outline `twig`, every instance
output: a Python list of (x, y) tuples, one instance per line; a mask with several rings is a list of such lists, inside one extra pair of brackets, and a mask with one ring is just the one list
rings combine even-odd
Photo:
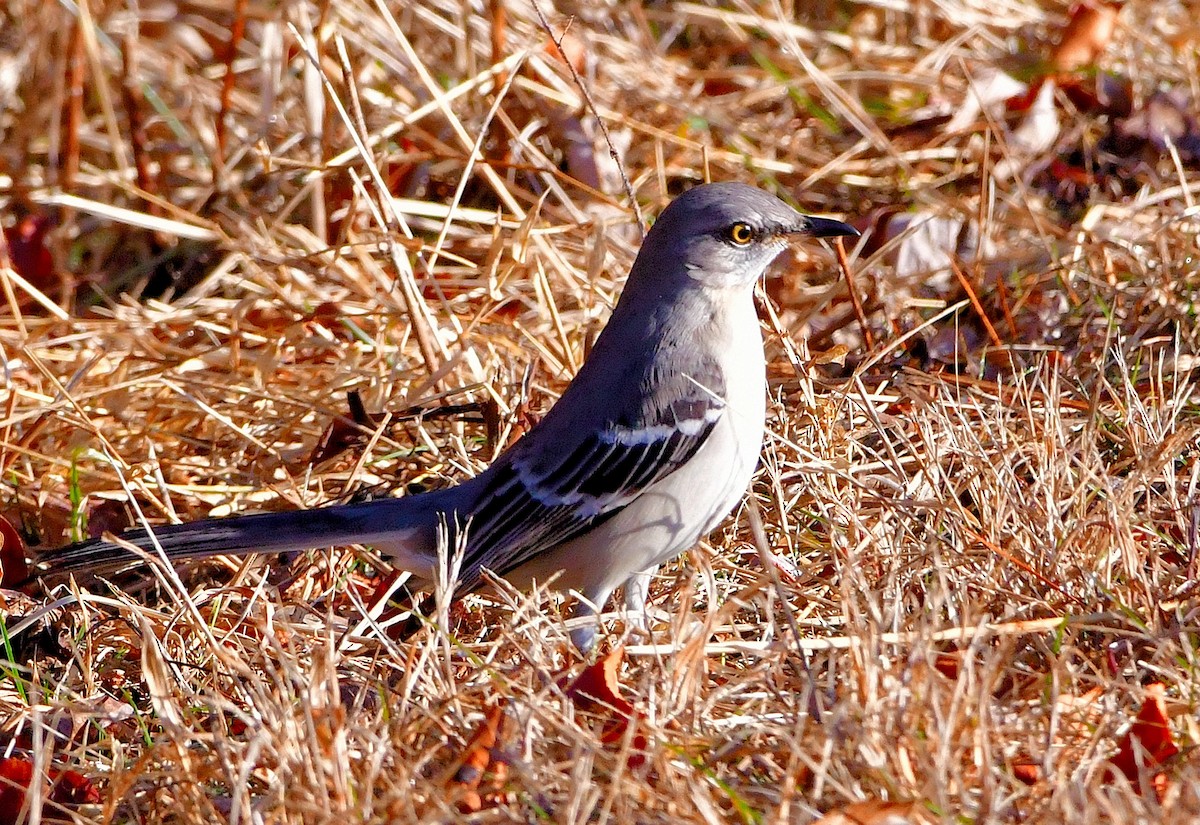
[(215, 161), (213, 165), (213, 176), (214, 186), (218, 186), (218, 178), (222, 175), (226, 155), (227, 121), (233, 89), (235, 85), (234, 62), (245, 31), (247, 0), (236, 0), (228, 44), (224, 58), (224, 73), (215, 125)]
[(847, 283), (848, 293), (863, 334), (865, 349), (870, 350), (874, 348), (874, 338), (869, 326), (860, 301), (852, 268), (848, 259), (842, 239), (835, 239), (834, 247), (839, 265)]
[(967, 295), (973, 307), (984, 325), (990, 339), (994, 346), (1001, 349), (1004, 345), (987, 315), (977, 294), (962, 270), (954, 260), (949, 261), (951, 269)]

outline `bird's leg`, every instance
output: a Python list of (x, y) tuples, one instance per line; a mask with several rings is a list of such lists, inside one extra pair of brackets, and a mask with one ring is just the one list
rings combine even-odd
[[(599, 588), (589, 588), (577, 593), (577, 602), (573, 612), (574, 621), (580, 624), (569, 633), (573, 642), (581, 653), (586, 654), (594, 647), (601, 627), (599, 615), (615, 588), (610, 585)], [(635, 609), (644, 614), (644, 603), (651, 570), (646, 573), (638, 574), (634, 578), (645, 576), (645, 582), (636, 592), (640, 594), (638, 603), (643, 606)], [(626, 605), (631, 604), (629, 583), (626, 583)]]
[(633, 629), (648, 637), (649, 633), (647, 606), (650, 582), (659, 568), (655, 565), (630, 577), (624, 584), (624, 601), (627, 614), (627, 621)]
[(598, 611), (596, 605), (588, 599), (579, 599), (573, 611), (575, 620), (580, 620), (580, 624), (570, 632), (571, 640), (580, 653), (585, 655), (590, 652), (595, 645), (599, 628)]

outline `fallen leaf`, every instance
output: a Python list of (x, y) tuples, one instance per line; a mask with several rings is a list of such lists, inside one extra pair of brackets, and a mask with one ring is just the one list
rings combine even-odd
[(714, 97), (737, 93), (745, 93), (746, 84), (742, 81), (743, 75), (732, 72), (707, 77), (703, 80), (702, 93), (706, 96)]
[(956, 260), (971, 264), (979, 260), (987, 260), (995, 255), (995, 245), (978, 231), (976, 220), (952, 214), (944, 215), (932, 212), (912, 212), (892, 215), (882, 228), (881, 234), (884, 241), (902, 236), (889, 260), (893, 261), (897, 278), (917, 280), (940, 292), (951, 284), (951, 266)]
[(546, 43), (544, 47), (545, 53), (551, 57), (569, 65), (578, 73), (585, 72), (588, 53), (588, 49), (583, 40), (569, 33), (564, 33), (556, 42), (552, 40)]
[(566, 115), (552, 119), (546, 126), (548, 138), (563, 151), (567, 173), (576, 180), (596, 190), (611, 193), (620, 191), (621, 183), (619, 159), (625, 157), (632, 142), (632, 135), (626, 130), (609, 131), (608, 137), (604, 136), (597, 121), (589, 115)]
[(1001, 115), (1006, 108), (1009, 100), (1028, 91), (1028, 85), (995, 68), (985, 66), (968, 78), (968, 90), (965, 98), (945, 126), (945, 132), (952, 134), (962, 132), (976, 127), (976, 122), (981, 112), (987, 112), (995, 116)]
[(0, 824), (6, 825), (19, 822), (25, 801), (26, 792), (32, 780), (33, 766), (29, 760), (17, 757), (0, 758)]
[(142, 639), (141, 652), (142, 675), (150, 698), (151, 705), (158, 719), (168, 731), (177, 732), (185, 730), (185, 721), (181, 710), (180, 693), (166, 653), (162, 648), (153, 626), (148, 618), (139, 615), (139, 628)]
[(1034, 785), (1042, 779), (1042, 770), (1040, 765), (1028, 759), (1022, 759), (1013, 762), (1011, 769), (1012, 774), (1014, 778), (1026, 785)]
[(843, 344), (837, 344), (825, 351), (813, 353), (811, 362), (815, 365), (837, 364), (838, 366), (844, 365), (846, 357), (850, 352), (849, 347)]
[(890, 802), (879, 800), (867, 800), (854, 803), (829, 812), (816, 821), (811, 825), (913, 825), (930, 821), (919, 802)]
[[(26, 793), (34, 778), (34, 765), (29, 759), (22, 757), (5, 757), (0, 760), (0, 825), (15, 824), (24, 820), (20, 818), (25, 805)], [(48, 802), (61, 806), (91, 804), (99, 804), (102, 800), (99, 792), (88, 778), (76, 771), (51, 769), (47, 772), (52, 785), (46, 798)]]
[(995, 165), (993, 172), (997, 179), (1004, 180), (1020, 173), (1027, 165), (1029, 160), (1040, 155), (1050, 149), (1058, 138), (1061, 128), (1055, 101), (1056, 84), (1049, 79), (1042, 83), (1022, 120), (1007, 136), (1008, 155)]
[(26, 549), (19, 533), (7, 518), (0, 516), (0, 588), (13, 589), (26, 580), (29, 573), (28, 566), (26, 562)]
[(607, 710), (627, 717), (633, 713), (634, 707), (620, 695), (618, 672), (623, 659), (624, 650), (623, 646), (619, 646), (600, 659), (583, 670), (580, 674), (566, 689), (565, 694), (579, 710), (591, 713), (601, 713)]
[(90, 497), (87, 500), (87, 515), (86, 519), (87, 537), (92, 538), (99, 538), (106, 533), (118, 535), (128, 528), (135, 525), (128, 503), (123, 500), (104, 498), (98, 499)]
[(384, 414), (368, 412), (357, 391), (350, 391), (347, 395), (349, 417), (336, 417), (324, 431), (314, 448), (308, 460), (310, 465), (319, 465), (356, 446), (362, 445), (369, 441), (370, 435), (386, 418)]
[[(641, 714), (635, 710), (634, 706), (620, 695), (618, 674), (625, 650), (622, 645), (586, 668), (565, 690), (566, 695), (579, 710), (605, 720), (601, 732), (601, 741), (605, 744), (618, 743), (623, 739), (631, 724), (636, 726), (641, 721)], [(637, 767), (644, 763), (647, 738), (643, 733), (635, 732), (632, 741), (633, 753), (629, 759), (630, 767)]]
[(484, 718), (467, 744), (458, 760), (458, 767), (447, 785), (460, 790), (461, 796), (457, 805), (461, 813), (476, 813), (482, 809), (485, 797), (479, 793), (479, 787), (491, 766), (494, 780), (488, 784), (497, 791), (502, 785), (507, 771), (504, 763), (494, 761), (493, 753), (502, 736), (505, 718), (506, 703), (503, 699), (487, 710)]
[(1127, 77), (1106, 72), (1100, 72), (1094, 75), (1084, 76), (1076, 75), (1058, 76), (1058, 84), (1065, 97), (1082, 113), (1105, 115), (1115, 118), (1124, 118), (1129, 116), (1133, 109), (1134, 97), (1132, 81)]
[(1057, 71), (1070, 72), (1094, 64), (1110, 42), (1116, 29), (1116, 23), (1121, 4), (1114, 2), (1102, 2), (1098, 0), (1086, 0), (1073, 7), (1059, 43), (1051, 53), (1050, 62)]
[(950, 680), (956, 680), (959, 678), (962, 661), (962, 651), (937, 652), (934, 662), (934, 669)]
[(60, 771), (52, 769), (49, 774), (54, 785), (50, 797), (52, 802), (62, 805), (90, 805), (99, 804), (103, 801), (100, 793), (89, 778), (74, 770), (64, 770)]
[(1165, 705), (1165, 688), (1160, 682), (1146, 686), (1146, 698), (1131, 727), (1122, 738), (1117, 753), (1109, 760), (1133, 785), (1136, 792), (1141, 793), (1142, 785), (1140, 781), (1143, 771), (1151, 774), (1151, 783), (1161, 799), (1166, 789), (1167, 780), (1166, 773), (1155, 770), (1180, 750), (1173, 740)]
[(1193, 113), (1194, 106), (1185, 92), (1174, 90), (1154, 93), (1141, 107), (1131, 112), (1129, 117), (1116, 122), (1113, 132), (1117, 142), (1116, 147), (1122, 154), (1131, 155), (1142, 146), (1147, 144), (1160, 154), (1166, 154), (1173, 146), (1185, 161), (1194, 161), (1200, 157), (1200, 125)]
[(289, 327), (296, 323), (295, 313), (284, 307), (272, 305), (254, 306), (247, 309), (242, 317), (243, 324), (249, 328), (271, 334), (276, 337), (282, 337), (283, 332)]
[(53, 257), (46, 244), (46, 237), (54, 225), (49, 215), (25, 215), (12, 226), (4, 229), (4, 239), (7, 245), (10, 262), (14, 270), (27, 281), (43, 291), (53, 286), (57, 281)]
[(761, 550), (753, 545), (745, 545), (739, 550), (741, 558), (740, 563), (749, 569), (765, 569), (765, 565), (769, 564), (775, 571), (783, 583), (794, 584), (801, 580), (801, 572), (798, 566), (789, 559), (784, 556), (765, 548)]

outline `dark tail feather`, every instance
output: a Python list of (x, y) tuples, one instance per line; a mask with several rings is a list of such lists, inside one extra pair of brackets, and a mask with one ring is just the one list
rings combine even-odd
[[(453, 489), (401, 499), (389, 499), (349, 505), (339, 505), (309, 510), (258, 514), (155, 527), (152, 535), (143, 529), (127, 530), (119, 537), (152, 557), (157, 556), (155, 540), (172, 563), (217, 555), (282, 552), (359, 543), (371, 545), (398, 561), (401, 568), (411, 567), (434, 554), (439, 514), (451, 509)], [(122, 546), (100, 539), (92, 539), (42, 553), (36, 558), (34, 576), (63, 575), (75, 572), (98, 572), (131, 566), (144, 559)]]

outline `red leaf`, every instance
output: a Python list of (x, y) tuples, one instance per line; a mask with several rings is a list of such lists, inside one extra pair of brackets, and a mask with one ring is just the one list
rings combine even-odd
[(813, 825), (914, 825), (928, 821), (920, 804), (915, 802), (891, 802), (873, 799), (853, 803), (829, 812), (814, 822)]
[(1028, 112), (1033, 106), (1045, 82), (1045, 78), (1039, 78), (1028, 86), (1024, 91), (1005, 100), (1005, 111), (1014, 114)]
[(1070, 72), (1093, 64), (1111, 40), (1115, 32), (1116, 22), (1120, 9), (1120, 3), (1086, 0), (1072, 8), (1069, 21), (1064, 29), (1062, 38), (1050, 57), (1050, 62), (1059, 72)]
[[(17, 824), (25, 803), (26, 793), (34, 777), (34, 764), (24, 757), (7, 757), (0, 760), (0, 825)], [(88, 778), (73, 770), (58, 770), (52, 768), (49, 772), (49, 778), (53, 784), (48, 795), (49, 802), (59, 805), (99, 804), (102, 800), (99, 792)]]
[(50, 796), (51, 801), (63, 805), (101, 804), (102, 800), (100, 793), (91, 780), (82, 774), (72, 770), (65, 770), (59, 771), (52, 769), (50, 773), (51, 779), (55, 783)]
[[(1180, 751), (1172, 738), (1164, 701), (1165, 689), (1159, 682), (1146, 686), (1146, 698), (1133, 724), (1122, 739), (1117, 752), (1111, 759), (1112, 764), (1125, 775), (1140, 793), (1139, 778), (1143, 770), (1152, 771)], [(1165, 789), (1166, 773), (1154, 771), (1152, 783), (1161, 796)]]
[(1035, 785), (1041, 780), (1042, 772), (1041, 766), (1028, 759), (1023, 759), (1014, 762), (1011, 767), (1011, 771), (1014, 778), (1026, 785)]
[[(565, 693), (579, 710), (603, 718), (607, 716), (601, 732), (601, 741), (605, 744), (613, 744), (622, 741), (631, 723), (637, 725), (642, 715), (634, 709), (633, 705), (620, 695), (618, 673), (623, 657), (623, 647), (618, 647), (601, 659), (586, 668), (566, 689)], [(629, 758), (628, 762), (631, 767), (637, 767), (644, 763), (647, 738), (643, 733), (635, 732), (632, 741), (633, 754)]]
[(29, 572), (26, 560), (24, 543), (15, 527), (4, 517), (0, 515), (0, 588), (12, 589), (16, 587), (27, 579)]
[(46, 215), (27, 215), (19, 220), (16, 224), (4, 230), (11, 265), (16, 272), (36, 287), (43, 290), (56, 283), (53, 257), (45, 243), (46, 236), (53, 225), (50, 217)]
[(962, 651), (937, 652), (934, 662), (934, 668), (946, 678), (952, 680), (957, 680), (960, 673), (962, 662)]
[(505, 702), (502, 700), (489, 709), (464, 750), (459, 762), (459, 766), (448, 784), (462, 789), (463, 793), (459, 801), (460, 813), (476, 813), (482, 809), (484, 800), (478, 790), (486, 772), (491, 767), (496, 781), (490, 783), (497, 791), (503, 783), (506, 766), (502, 763), (494, 763), (492, 754), (501, 737), (503, 730)]
[(25, 800), (25, 795), (33, 776), (33, 764), (26, 759), (14, 757), (0, 759), (0, 825), (18, 822)]
[(728, 76), (707, 77), (703, 82), (702, 91), (705, 96), (721, 96), (745, 91), (745, 86), (732, 77)]
[(612, 711), (627, 717), (633, 713), (634, 707), (620, 695), (618, 672), (623, 659), (623, 647), (617, 647), (604, 657), (586, 668), (565, 690), (567, 696), (577, 708), (585, 712), (598, 713)]

